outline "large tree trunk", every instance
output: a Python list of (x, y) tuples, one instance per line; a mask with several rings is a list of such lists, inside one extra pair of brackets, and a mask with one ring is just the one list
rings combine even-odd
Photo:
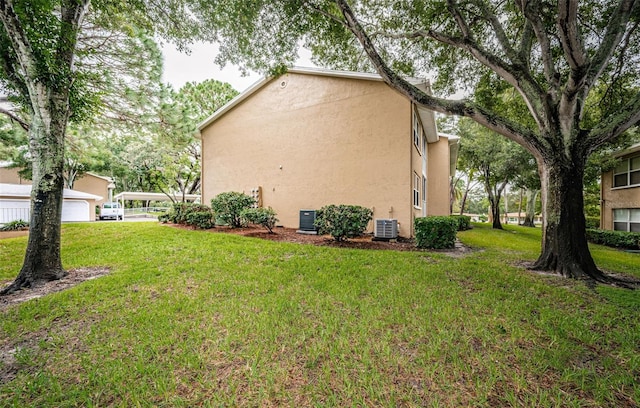
[(527, 189), (526, 194), (526, 205), (525, 216), (524, 221), (522, 225), (528, 227), (535, 227), (535, 204), (536, 200), (539, 190), (531, 189)]
[[(65, 111), (69, 111), (63, 100), (63, 106), (42, 115), (35, 114), (30, 125), (29, 135), (30, 139), (30, 152), (33, 158), (33, 180), (31, 196), (31, 211), (29, 237), (24, 262), (19, 274), (11, 285), (2, 290), (0, 294), (8, 294), (25, 287), (32, 287), (45, 282), (62, 278), (68, 274), (62, 267), (60, 251), (61, 233), (61, 219), (64, 181), (63, 176), (63, 158), (64, 144), (63, 140), (67, 120)], [(55, 117), (62, 114), (63, 118)]]
[(548, 161), (539, 166), (542, 186), (542, 202), (545, 209), (543, 222), (542, 253), (536, 262), (532, 265), (532, 269), (550, 271), (566, 277), (602, 282), (611, 282), (612, 280), (603, 274), (596, 266), (589, 249), (586, 236), (586, 225), (583, 210), (583, 185), (584, 163), (563, 164), (562, 159)]

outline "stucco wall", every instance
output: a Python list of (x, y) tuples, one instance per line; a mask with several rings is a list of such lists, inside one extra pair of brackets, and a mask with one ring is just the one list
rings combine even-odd
[(408, 100), (380, 82), (289, 73), (268, 83), (248, 99), (202, 130), (203, 202), (208, 204), (215, 195), (227, 191), (249, 192), (258, 185), (262, 187), (263, 206), (274, 208), (283, 226), (298, 228), (300, 209), (316, 209), (328, 204), (356, 204), (374, 209), (374, 218), (397, 218), (400, 224), (400, 235), (411, 235), (411, 147), (411, 106)]
[(611, 171), (602, 174), (601, 183), (602, 198), (601, 207), (601, 229), (613, 230), (613, 210), (623, 208), (640, 208), (640, 187), (633, 187), (612, 189), (613, 181), (613, 172)]
[(21, 178), (18, 173), (18, 169), (12, 168), (0, 167), (0, 183), (17, 184), (31, 184), (32, 181)]
[(427, 198), (428, 202), (427, 207), (427, 215), (449, 215), (449, 195), (450, 182), (449, 177), (450, 155), (449, 140), (445, 137), (441, 137), (438, 142), (429, 144), (428, 157)]
[(75, 180), (73, 188), (75, 190), (84, 192), (102, 197), (102, 199), (94, 201), (94, 207), (100, 205), (108, 200), (108, 189), (109, 181), (99, 177), (94, 176), (90, 174), (86, 174)]

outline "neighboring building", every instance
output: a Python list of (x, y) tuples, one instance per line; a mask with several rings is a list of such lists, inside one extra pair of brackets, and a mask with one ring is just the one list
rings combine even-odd
[[(111, 178), (101, 176), (91, 173), (85, 173), (75, 181), (73, 190), (64, 188), (63, 199), (63, 212), (62, 221), (95, 221), (96, 208), (109, 199), (110, 193), (115, 187)], [(31, 180), (22, 178), (18, 173), (19, 169), (8, 167), (10, 163), (2, 162), (0, 166), (0, 224), (20, 219), (28, 221), (30, 217), (30, 202)]]
[[(30, 221), (31, 188), (31, 184), (12, 184), (0, 183), (0, 224), (6, 223), (17, 220)], [(62, 218), (62, 222), (79, 221), (91, 221), (95, 220), (95, 206), (97, 201), (103, 197), (64, 188), (63, 193)]]
[[(510, 212), (507, 214), (501, 212), (501, 222), (504, 223), (515, 224), (519, 224), (524, 222), (526, 216), (525, 212)], [(542, 218), (541, 214), (536, 214), (534, 217), (534, 224), (542, 224)]]
[(640, 144), (636, 144), (625, 150), (617, 153), (613, 156), (621, 160), (617, 167), (613, 170), (602, 174), (601, 183), (601, 229), (640, 232)]
[[(411, 236), (413, 221), (416, 217), (449, 214), (449, 176), (454, 172), (459, 138), (437, 134), (434, 112), (413, 104), (405, 97), (387, 86), (378, 75), (350, 72), (295, 68), (276, 78), (265, 78), (232, 100), (199, 125), (202, 145), (202, 183), (203, 203), (209, 204), (211, 199), (221, 192), (237, 191), (256, 196), (263, 207), (273, 207), (284, 227), (298, 228), (300, 209), (316, 209), (329, 204), (354, 204), (374, 209), (374, 219), (398, 219), (400, 236)], [(415, 80), (416, 85), (429, 92), (429, 84)]]
[(19, 169), (15, 168), (11, 168), (8, 166), (12, 163), (8, 162), (0, 162), (0, 183), (19, 184), (31, 184), (31, 180), (25, 179), (21, 177), (18, 173)]
[(113, 181), (110, 177), (101, 176), (90, 172), (87, 172), (77, 178), (73, 184), (73, 190), (79, 191), (103, 197), (95, 202), (99, 206), (106, 201), (112, 201), (111, 198), (115, 185)]
[[(115, 185), (110, 177), (102, 176), (89, 172), (87, 172), (76, 178), (73, 186), (73, 190), (91, 194), (102, 197), (96, 201), (96, 205), (100, 205), (104, 202), (109, 200)], [(21, 169), (15, 168), (9, 168), (10, 163), (2, 162), (0, 165), (0, 183), (27, 185), (31, 185), (32, 181), (21, 177), (17, 172)]]

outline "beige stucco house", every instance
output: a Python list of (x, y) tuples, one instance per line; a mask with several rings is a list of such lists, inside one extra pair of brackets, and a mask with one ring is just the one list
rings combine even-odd
[[(64, 188), (63, 198), (62, 221), (95, 221), (96, 207), (109, 200), (109, 195), (115, 186), (110, 178), (91, 173), (85, 173), (75, 181), (73, 190)], [(9, 167), (9, 163), (0, 163), (0, 224), (19, 219), (29, 220), (31, 180), (23, 178), (18, 173), (19, 169)]]
[[(199, 125), (202, 145), (202, 183), (203, 203), (207, 203), (220, 192), (237, 191), (256, 196), (262, 206), (274, 208), (283, 227), (298, 228), (302, 209), (316, 209), (329, 204), (354, 204), (373, 209), (375, 219), (397, 219), (400, 236), (411, 236), (413, 221), (416, 217), (449, 214), (449, 176), (454, 170), (458, 144), (458, 138), (437, 133), (434, 112), (414, 105), (405, 97), (384, 84), (379, 75), (319, 69), (295, 68), (278, 77), (266, 78), (258, 82), (217, 111)], [(429, 92), (428, 82), (414, 80), (415, 84)]]
[(616, 168), (602, 174), (601, 183), (601, 229), (640, 232), (640, 144), (636, 144), (625, 150), (613, 155), (621, 160)]
[[(90, 194), (102, 197), (94, 204), (99, 206), (104, 202), (109, 200), (110, 194), (115, 187), (115, 185), (110, 177), (102, 176), (89, 172), (87, 172), (78, 177), (75, 181), (73, 186), (73, 190)], [(33, 181), (21, 177), (18, 172), (21, 169), (8, 167), (10, 163), (0, 163), (0, 183), (4, 183), (26, 185), (31, 185)]]

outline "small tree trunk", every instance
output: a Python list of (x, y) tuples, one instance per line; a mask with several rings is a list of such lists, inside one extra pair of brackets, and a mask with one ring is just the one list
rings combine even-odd
[(518, 224), (520, 224), (522, 210), (523, 194), (523, 188), (520, 188), (520, 193), (518, 205)]
[(492, 217), (492, 229), (503, 229), (500, 218), (500, 205), (499, 207), (500, 199), (499, 195), (497, 198), (491, 194), (491, 197), (489, 198), (490, 204), (490, 209)]
[(505, 189), (505, 218), (504, 223), (507, 224), (509, 223), (508, 216), (509, 209), (508, 206), (508, 201), (509, 199), (508, 194), (508, 190)]
[(615, 281), (602, 273), (596, 266), (589, 249), (586, 236), (586, 225), (583, 210), (583, 185), (584, 163), (576, 163), (564, 165), (562, 159), (556, 157), (539, 166), (541, 179), (543, 208), (545, 208), (543, 224), (542, 251), (537, 261), (532, 265), (532, 269), (555, 272), (561, 276), (592, 281), (605, 282)]
[(33, 180), (31, 196), (32, 207), (31, 211), (29, 237), (24, 262), (18, 275), (13, 283), (1, 291), (0, 295), (8, 294), (24, 287), (32, 287), (45, 282), (60, 279), (68, 274), (62, 267), (60, 251), (61, 233), (61, 219), (64, 181), (63, 176), (63, 138), (65, 126), (58, 120), (50, 120), (48, 130), (39, 116), (35, 114), (30, 126), (30, 152), (33, 158)]
[(536, 200), (539, 190), (529, 189), (526, 192), (526, 205), (525, 216), (524, 221), (522, 225), (528, 227), (535, 227), (535, 204)]

